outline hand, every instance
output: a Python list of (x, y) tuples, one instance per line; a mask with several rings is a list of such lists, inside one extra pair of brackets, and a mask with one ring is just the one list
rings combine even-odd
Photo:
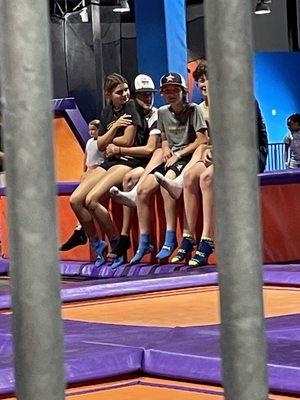
[(174, 153), (167, 161), (165, 165), (165, 167), (169, 167), (176, 163), (179, 159)]
[(125, 114), (124, 114), (116, 120), (113, 124), (114, 129), (117, 129), (122, 127), (126, 127), (132, 124), (132, 122), (131, 115)]
[(120, 153), (120, 147), (115, 145), (116, 144), (110, 143), (106, 148), (106, 155), (108, 158), (114, 155), (119, 155)]
[(206, 149), (203, 154), (203, 157), (204, 165), (207, 167), (211, 165), (212, 165), (213, 162), (212, 157), (212, 150), (210, 149)]
[(173, 153), (171, 151), (168, 147), (164, 147), (166, 148), (163, 148), (162, 157), (163, 162), (166, 163), (168, 159), (172, 157)]

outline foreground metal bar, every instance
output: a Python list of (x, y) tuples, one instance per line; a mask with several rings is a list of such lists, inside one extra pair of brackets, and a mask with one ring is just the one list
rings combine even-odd
[(262, 292), (261, 251), (261, 239), (257, 171), (256, 138), (256, 125), (252, 84), (252, 55), (251, 2), (247, 0), (206, 0), (205, 9), (211, 104), (210, 108), (214, 153), (215, 172), (214, 177), (218, 264), (221, 301), (221, 343), (223, 363), (223, 383), (225, 391), (225, 398), (229, 400), (263, 400), (268, 398)]
[(17, 398), (23, 400), (53, 400), (64, 399), (64, 381), (62, 339), (62, 326), (60, 312), (60, 282), (57, 247), (53, 150), (52, 115), (50, 107), (51, 88), (50, 58), (49, 53), (48, 0), (0, 1), (1, 27), (1, 40), (2, 82), (3, 88), (5, 149), (8, 187), (7, 192), (8, 202), (9, 236), (11, 265), (14, 345), (15, 357), (15, 373)]

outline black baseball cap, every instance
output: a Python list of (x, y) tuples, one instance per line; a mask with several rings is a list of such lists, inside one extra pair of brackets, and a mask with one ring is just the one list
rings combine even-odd
[(181, 74), (173, 72), (169, 72), (161, 77), (160, 82), (160, 88), (164, 87), (163, 86), (168, 84), (168, 85), (172, 84), (174, 85), (178, 85), (184, 88), (185, 89), (187, 89), (186, 83), (185, 79)]

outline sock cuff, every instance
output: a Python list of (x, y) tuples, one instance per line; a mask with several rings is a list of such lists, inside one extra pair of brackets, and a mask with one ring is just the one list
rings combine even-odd
[(211, 239), (213, 238), (202, 236), (204, 237), (200, 237), (202, 238), (200, 239), (205, 241), (214, 243), (214, 239)]

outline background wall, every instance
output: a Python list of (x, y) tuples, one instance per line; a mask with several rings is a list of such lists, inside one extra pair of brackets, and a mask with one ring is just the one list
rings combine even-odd
[(286, 125), (286, 120), (289, 115), (296, 112), (300, 113), (300, 52), (291, 53), (277, 52), (264, 52), (255, 54), (255, 90), (256, 96), (261, 106), (268, 130), (270, 142), (281, 142), (284, 136), (287, 132)]

